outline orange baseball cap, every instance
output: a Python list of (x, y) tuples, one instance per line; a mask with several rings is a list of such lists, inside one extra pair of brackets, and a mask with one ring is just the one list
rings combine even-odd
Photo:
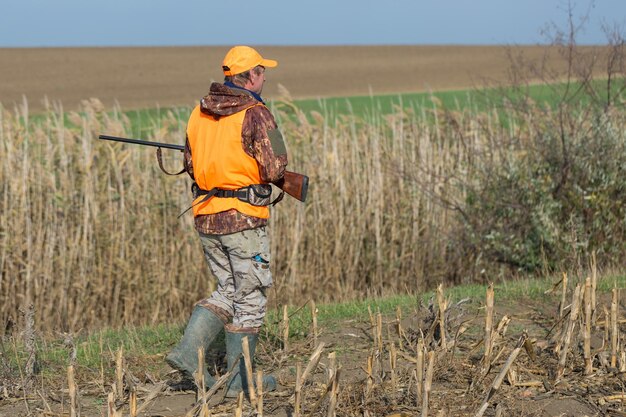
[(255, 49), (247, 46), (236, 46), (231, 48), (224, 58), (222, 67), (223, 71), (226, 76), (231, 76), (242, 73), (260, 65), (266, 67), (275, 67), (279, 64), (276, 60), (266, 59), (261, 56)]

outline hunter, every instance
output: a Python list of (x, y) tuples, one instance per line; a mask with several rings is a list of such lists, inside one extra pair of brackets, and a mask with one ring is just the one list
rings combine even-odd
[[(184, 167), (193, 180), (194, 197), (193, 206), (194, 221), (208, 266), (217, 280), (216, 289), (209, 297), (196, 303), (181, 340), (166, 358), (166, 363), (191, 378), (198, 367), (197, 348), (207, 349), (224, 328), (225, 334), (227, 366), (234, 371), (227, 385), (226, 397), (235, 397), (243, 390), (247, 393), (248, 380), (242, 354), (242, 338), (247, 337), (250, 353), (253, 358), (266, 311), (266, 292), (272, 285), (270, 246), (267, 230), (271, 192), (271, 183), (282, 178), (288, 162), (285, 144), (273, 116), (261, 97), (267, 68), (277, 67), (277, 61), (264, 58), (253, 48), (246, 46), (236, 46), (230, 49), (223, 60), (222, 67), (225, 78), (223, 83), (212, 83), (208, 93), (192, 111), (187, 127), (187, 138), (184, 153)], [(263, 391), (276, 390), (276, 379), (270, 375), (263, 378)], [(215, 380), (204, 365), (203, 372), (207, 388), (214, 384)]]

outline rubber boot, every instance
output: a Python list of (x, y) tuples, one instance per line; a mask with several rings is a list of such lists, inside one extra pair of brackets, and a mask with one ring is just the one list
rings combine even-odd
[[(216, 338), (224, 327), (223, 321), (215, 314), (209, 310), (200, 306), (196, 306), (193, 311), (191, 316), (185, 329), (183, 337), (176, 347), (168, 354), (165, 360), (171, 367), (183, 373), (184, 376), (193, 380), (198, 366), (198, 348), (206, 350)], [(204, 373), (205, 387), (209, 388), (215, 383), (215, 379), (210, 375), (205, 366)]]
[[(232, 333), (226, 330), (226, 350), (228, 369), (232, 371), (232, 375), (228, 383), (226, 397), (232, 398), (237, 397), (242, 389), (249, 398), (248, 387), (248, 381), (244, 358), (242, 352), (242, 339), (247, 336), (251, 360), (253, 361), (258, 338), (258, 334), (254, 333)], [(276, 379), (272, 376), (263, 376), (263, 391), (266, 392), (274, 391), (276, 388)], [(235, 363), (239, 358), (239, 364)]]

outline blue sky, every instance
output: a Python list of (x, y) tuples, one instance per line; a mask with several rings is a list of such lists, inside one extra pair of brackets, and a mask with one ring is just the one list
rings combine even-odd
[[(256, 45), (356, 45), (379, 44), (525, 44), (546, 43), (541, 30), (552, 23), (564, 28), (567, 20), (567, 0), (326, 0), (309, 1), (289, 0), (241, 0), (234, 2), (203, 0), (172, 1), (156, 0), (4, 0), (0, 10), (0, 47), (113, 46), (156, 46), (249, 44)], [(571, 0), (576, 22), (589, 10), (589, 21), (577, 39), (580, 44), (601, 44), (607, 41), (602, 29), (603, 24), (626, 26), (626, 0)]]

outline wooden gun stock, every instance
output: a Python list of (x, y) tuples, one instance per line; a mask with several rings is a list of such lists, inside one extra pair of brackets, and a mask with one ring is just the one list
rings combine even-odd
[(302, 202), (306, 200), (308, 188), (309, 177), (305, 175), (289, 171), (285, 171), (283, 178), (272, 183), (289, 195), (293, 197)]

